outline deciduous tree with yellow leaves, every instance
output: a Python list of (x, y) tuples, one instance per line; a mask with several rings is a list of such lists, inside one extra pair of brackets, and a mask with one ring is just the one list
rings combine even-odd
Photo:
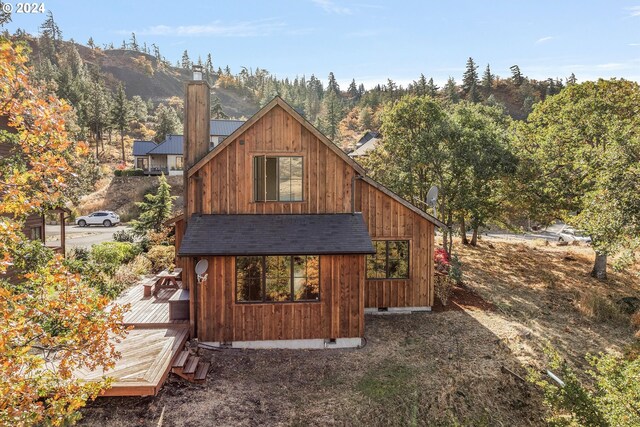
[[(74, 378), (73, 371), (80, 367), (103, 369), (113, 366), (118, 355), (114, 346), (115, 341), (124, 337), (125, 331), (122, 325), (122, 306), (104, 311), (109, 301), (85, 284), (80, 276), (71, 273), (65, 268), (62, 257), (53, 254), (36, 242), (30, 242), (21, 232), (23, 219), (29, 214), (39, 213), (65, 202), (65, 191), (72, 180), (74, 159), (87, 154), (85, 145), (73, 142), (67, 132), (67, 119), (73, 115), (70, 106), (31, 82), (26, 48), (0, 38), (0, 116), (8, 123), (0, 133), (0, 144), (11, 146), (11, 154), (0, 159), (0, 310), (0, 425), (60, 425), (72, 422), (78, 417), (77, 410), (108, 386), (108, 380), (98, 383), (84, 383)], [(18, 280), (6, 281), (7, 268), (15, 273)]]

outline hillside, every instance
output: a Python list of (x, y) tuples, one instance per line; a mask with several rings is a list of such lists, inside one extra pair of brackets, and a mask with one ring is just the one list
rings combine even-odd
[[(98, 69), (104, 78), (106, 87), (114, 91), (120, 83), (124, 84), (127, 97), (139, 96), (145, 100), (149, 100), (156, 104), (167, 100), (172, 97), (182, 98), (184, 90), (183, 85), (190, 77), (190, 71), (181, 68), (160, 66), (156, 57), (142, 52), (125, 49), (93, 49), (78, 43), (61, 41), (62, 46), (73, 45), (88, 68)], [(224, 113), (233, 118), (250, 117), (260, 108), (256, 103), (239, 94), (232, 89), (221, 88), (214, 85), (212, 89), (212, 96), (219, 98)], [(30, 44), (36, 56), (39, 52), (38, 39), (32, 38)]]

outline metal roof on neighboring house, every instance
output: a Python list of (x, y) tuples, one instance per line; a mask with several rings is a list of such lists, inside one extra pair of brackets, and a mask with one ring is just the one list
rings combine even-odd
[(380, 138), (371, 138), (366, 142), (358, 147), (357, 149), (347, 155), (351, 157), (355, 157), (364, 156), (369, 154), (368, 152), (377, 148), (380, 142)]
[(148, 154), (153, 155), (183, 155), (183, 135), (168, 135), (164, 141), (148, 152)]
[(210, 135), (215, 136), (228, 136), (230, 135), (243, 124), (245, 123), (245, 121), (239, 120), (215, 119), (210, 120)]
[(375, 254), (371, 239), (361, 213), (347, 214), (266, 214), (215, 215), (193, 215), (190, 220), (179, 249), (178, 256), (196, 256), (219, 255), (235, 256), (250, 255), (312, 255), (335, 254)]
[(155, 142), (151, 141), (146, 141), (136, 140), (133, 144), (133, 156), (145, 156), (150, 150), (154, 149), (157, 145)]

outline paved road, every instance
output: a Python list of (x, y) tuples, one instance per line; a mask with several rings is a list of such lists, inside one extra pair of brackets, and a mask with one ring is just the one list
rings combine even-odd
[[(99, 226), (81, 227), (73, 225), (65, 226), (66, 242), (66, 246), (67, 250), (76, 247), (89, 248), (94, 244), (109, 241), (113, 241), (113, 233), (122, 230), (129, 230), (130, 227), (122, 225), (114, 227), (105, 227)], [(60, 227), (57, 225), (47, 225), (45, 230), (47, 243), (59, 244), (60, 234)]]

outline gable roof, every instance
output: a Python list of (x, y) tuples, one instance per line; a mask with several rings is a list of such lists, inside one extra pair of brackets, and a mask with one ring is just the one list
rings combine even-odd
[(361, 145), (356, 149), (349, 154), (350, 157), (356, 157), (368, 155), (368, 152), (374, 150), (378, 146), (380, 142), (380, 138), (371, 138)]
[(211, 119), (210, 122), (210, 136), (229, 136), (242, 125), (246, 121), (240, 120), (218, 119)]
[(280, 106), (295, 119), (305, 128), (324, 143), (336, 154), (356, 170), (359, 174), (364, 175), (365, 171), (361, 166), (351, 159), (338, 147), (295, 110), (290, 106), (280, 97), (276, 97), (245, 122), (222, 142), (200, 160), (188, 170), (188, 177), (192, 176), (210, 160), (223, 150), (226, 147), (237, 137), (243, 133), (275, 107)]
[(148, 152), (148, 154), (161, 155), (173, 154), (176, 155), (183, 155), (183, 135), (168, 135), (164, 141)]
[(363, 180), (376, 188), (422, 217), (442, 228), (448, 228), (445, 224), (433, 216), (426, 213), (376, 181), (366, 176), (366, 172), (363, 167), (350, 157), (310, 123), (299, 113), (295, 110), (280, 97), (277, 96), (238, 128), (221, 143), (208, 153), (187, 171), (187, 177), (191, 177), (208, 162), (221, 152), (239, 136), (243, 133), (275, 107), (278, 106), (282, 108), (305, 128), (320, 140), (340, 158), (353, 168), (361, 176)]
[(157, 145), (155, 142), (151, 141), (146, 141), (136, 140), (133, 144), (133, 156), (145, 156), (150, 150), (154, 149)]
[(380, 138), (381, 136), (380, 132), (371, 131), (367, 131), (356, 143), (356, 147), (360, 147), (361, 146), (370, 140), (374, 138)]

